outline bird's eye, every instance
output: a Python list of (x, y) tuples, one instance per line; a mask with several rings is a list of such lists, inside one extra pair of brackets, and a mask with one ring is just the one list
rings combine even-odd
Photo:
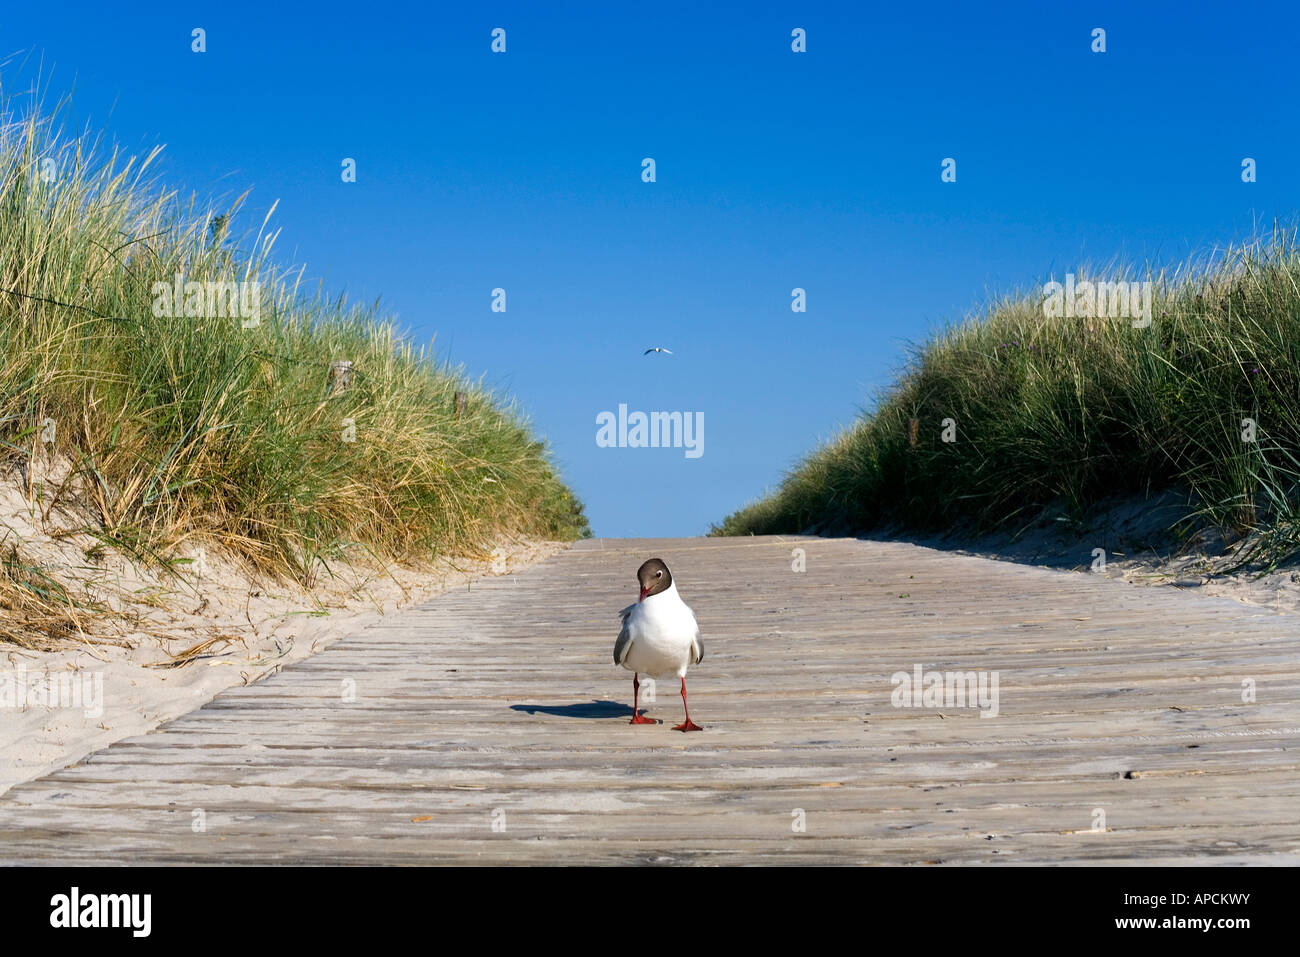
[(657, 571), (656, 573), (656, 577), (661, 577), (662, 575), (662, 571)]

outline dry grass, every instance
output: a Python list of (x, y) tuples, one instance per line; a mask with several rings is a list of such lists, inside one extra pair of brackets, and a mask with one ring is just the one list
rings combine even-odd
[[(1018, 531), (1049, 507), (1078, 518), (1109, 496), (1181, 491), (1196, 511), (1196, 521), (1250, 534), (1249, 561), (1269, 568), (1300, 552), (1300, 254), (1294, 234), (1276, 233), (1242, 247), (1234, 247), (1166, 273), (1136, 277), (1155, 283), (1151, 327), (1137, 328), (1127, 319), (1045, 318), (1041, 290), (1010, 296), (980, 315), (947, 328), (916, 350), (897, 381), (856, 425), (807, 458), (772, 495), (733, 514), (713, 530), (718, 534), (787, 533), (810, 529), (863, 530), (887, 526), (918, 530)], [(956, 424), (957, 442), (942, 442), (942, 421), (950, 417)], [(1246, 419), (1256, 422), (1255, 441), (1243, 441)], [(908, 436), (912, 420), (919, 422), (915, 446)], [(1125, 277), (1114, 268), (1102, 276), (1109, 280)]]
[[(319, 570), (357, 554), (379, 561), (418, 562), (449, 554), (481, 555), (503, 534), (563, 540), (589, 534), (582, 511), (515, 408), (401, 336), (383, 316), (323, 291), (300, 289), (301, 275), (275, 265), (269, 217), (237, 243), (230, 228), (240, 222), (242, 197), (219, 214), (162, 188), (151, 173), (158, 153), (127, 157), (89, 133), (69, 137), (33, 108), (20, 119), (11, 100), (0, 105), (0, 479), (21, 482), (31, 505), (47, 520), (52, 510), (81, 517), (80, 530), (145, 564), (164, 565), (203, 541), (246, 564), (251, 573), (310, 585)], [(0, 576), (0, 640), (23, 643), (63, 634), (86, 640), (102, 608), (79, 607), (53, 577), (13, 548)], [(189, 316), (159, 307), (159, 283), (172, 284), (178, 275), (186, 282), (260, 284), (255, 299), (261, 322), (254, 326), (210, 308)], [(51, 460), (70, 463), (60, 482), (34, 489), (29, 476)], [(351, 386), (336, 389), (329, 369), (339, 359), (352, 362)]]

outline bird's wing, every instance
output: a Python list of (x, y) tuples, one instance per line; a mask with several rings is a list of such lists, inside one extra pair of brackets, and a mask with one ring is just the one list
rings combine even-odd
[(653, 348), (651, 348), (644, 351), (643, 355), (649, 354), (655, 351)]
[(622, 665), (632, 642), (632, 631), (629, 627), (629, 619), (636, 605), (630, 605), (619, 612), (623, 624), (614, 647), (613, 658), (615, 665)]
[(663, 349), (662, 351), (667, 354), (673, 354), (672, 351), (667, 349)]
[(694, 634), (691, 645), (692, 659), (692, 664), (697, 664), (702, 660), (704, 652), (704, 647), (700, 630), (696, 619), (692, 610), (687, 607), (694, 629)]

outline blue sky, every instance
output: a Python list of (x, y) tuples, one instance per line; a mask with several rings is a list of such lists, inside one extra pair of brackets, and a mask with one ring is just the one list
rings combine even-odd
[[(224, 199), (252, 188), (239, 229), (254, 228), (277, 198), (278, 257), (356, 299), (381, 301), (409, 333), (520, 402), (583, 501), (598, 536), (694, 535), (768, 488), (892, 380), (908, 344), (1013, 286), (1028, 287), (1083, 263), (1170, 261), (1250, 234), (1256, 222), (1294, 221), (1300, 144), (1294, 47), (1300, 17), (1288, 3), (781, 4), (462, 4), (314, 4), (309, 14), (266, 3), (204, 4), (8, 4), (0, 16), (1, 82), (12, 93), (43, 76), (47, 103), (71, 92), (68, 122), (103, 129), (131, 152), (166, 143), (160, 169), (169, 185)], [(596, 415), (619, 407), (703, 413), (705, 452), (597, 447)], [(1241, 182), (1241, 160), (1257, 159), (1258, 183)], [(340, 181), (342, 158), (357, 159), (357, 183)], [(207, 53), (190, 52), (192, 28), (206, 29)], [(790, 311), (792, 288), (807, 290), (807, 313)], [(939, 181), (944, 157), (957, 160), (957, 182)], [(656, 159), (657, 183), (641, 182), (642, 158)], [(494, 27), (506, 29), (507, 53), (490, 52)], [(790, 51), (793, 28), (807, 31), (807, 53)], [(506, 289), (507, 312), (490, 311), (493, 288)], [(1093, 28), (1106, 29), (1106, 53), (1091, 52)], [(657, 344), (675, 355), (641, 355)]]

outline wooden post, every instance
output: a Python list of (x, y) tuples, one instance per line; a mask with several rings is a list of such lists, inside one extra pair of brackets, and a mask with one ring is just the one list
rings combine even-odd
[(349, 360), (335, 360), (330, 367), (330, 393), (334, 394), (346, 391), (351, 385), (353, 374), (353, 363)]
[(454, 395), (454, 418), (459, 419), (465, 410), (467, 405), (468, 393), (457, 391)]
[(911, 447), (916, 448), (918, 440), (919, 419), (913, 417), (909, 422), (909, 442)]

